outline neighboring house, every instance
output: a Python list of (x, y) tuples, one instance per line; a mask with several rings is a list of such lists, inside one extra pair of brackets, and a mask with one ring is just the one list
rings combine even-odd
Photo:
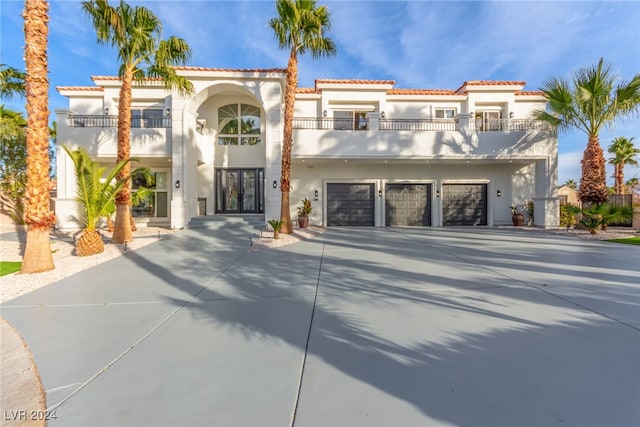
[[(316, 80), (315, 87), (297, 89), (293, 135), (291, 212), (294, 219), (297, 203), (306, 196), (314, 202), (311, 223), (326, 226), (397, 226), (498, 225), (511, 223), (510, 206), (532, 199), (535, 204), (535, 224), (544, 227), (557, 226), (559, 205), (555, 191), (557, 179), (557, 135), (548, 125), (530, 118), (533, 110), (546, 107), (541, 92), (524, 90), (524, 81), (468, 81), (456, 90), (394, 89), (394, 81), (362, 80)], [(222, 69), (195, 67), (177, 67), (179, 73), (189, 78), (195, 86), (195, 95), (186, 98), (164, 90), (156, 80), (134, 88), (132, 102), (132, 155), (156, 174), (152, 197), (133, 208), (135, 221), (181, 228), (198, 215), (239, 214), (264, 214), (265, 221), (280, 216), (281, 147), (283, 130), (284, 69)], [(57, 87), (60, 93), (69, 98), (69, 110), (57, 110), (58, 144), (83, 145), (104, 164), (115, 164), (117, 111), (120, 82), (117, 77), (93, 77), (93, 87)], [(56, 200), (57, 228), (78, 228), (72, 165), (64, 150), (58, 149), (58, 196)], [(134, 180), (134, 190), (141, 182)]]
[(562, 185), (557, 191), (558, 196), (561, 204), (569, 204), (575, 206), (580, 206), (580, 203), (578, 195), (578, 191), (566, 185)]

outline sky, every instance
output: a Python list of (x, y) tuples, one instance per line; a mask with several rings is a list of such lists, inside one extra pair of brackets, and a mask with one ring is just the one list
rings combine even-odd
[[(300, 57), (299, 66), (299, 87), (312, 87), (316, 78), (395, 80), (395, 88), (434, 89), (456, 89), (467, 80), (516, 80), (528, 82), (524, 90), (539, 90), (550, 77), (571, 78), (578, 69), (595, 65), (601, 57), (611, 64), (621, 81), (628, 81), (640, 71), (640, 0), (622, 1), (429, 1), (357, 1), (317, 1), (327, 6), (331, 14), (332, 27), (328, 34), (336, 43), (337, 55), (327, 59), (314, 60), (308, 55)], [(172, 35), (184, 38), (191, 47), (193, 53), (188, 65), (221, 68), (286, 68), (288, 52), (280, 50), (267, 21), (276, 16), (275, 0), (229, 1), (208, 0), (194, 1), (159, 0), (155, 1), (127, 1), (133, 5), (143, 5), (153, 11), (163, 23), (164, 38)], [(112, 47), (97, 44), (95, 30), (77, 0), (52, 0), (50, 5), (49, 65), (50, 79), (50, 110), (66, 108), (69, 102), (56, 91), (56, 86), (93, 86), (92, 75), (117, 75), (117, 57)], [(24, 70), (23, 1), (0, 0), (0, 62)], [(559, 134), (559, 184), (573, 178), (578, 183), (581, 173), (580, 161), (587, 141), (587, 136), (578, 130)], [(634, 137), (636, 146), (640, 146), (640, 115), (615, 122), (615, 127), (604, 129), (599, 136), (607, 158), (607, 148), (615, 137)], [(640, 177), (640, 168), (626, 166), (625, 179)], [(24, 111), (21, 101), (5, 102), (7, 108)], [(609, 185), (613, 185), (613, 168), (608, 164)]]

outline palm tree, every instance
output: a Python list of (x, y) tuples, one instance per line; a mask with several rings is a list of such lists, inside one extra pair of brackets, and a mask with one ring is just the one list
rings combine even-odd
[(597, 65), (577, 70), (571, 86), (565, 78), (551, 78), (546, 80), (542, 90), (548, 102), (549, 111), (536, 111), (536, 117), (558, 127), (559, 130), (578, 129), (587, 134), (588, 142), (582, 158), (582, 174), (580, 182), (579, 196), (582, 201), (588, 204), (600, 204), (608, 200), (608, 190), (606, 184), (606, 175), (604, 154), (599, 142), (599, 133), (603, 127), (612, 125), (616, 119), (638, 111), (640, 104), (640, 73), (636, 74), (630, 82), (622, 82), (616, 85), (617, 78), (612, 71), (611, 65), (600, 59)]
[(24, 97), (26, 96), (25, 81), (26, 77), (25, 73), (16, 68), (11, 67), (4, 64), (0, 64), (0, 98), (11, 99), (15, 96)]
[(76, 252), (78, 256), (89, 256), (104, 252), (104, 243), (100, 234), (96, 229), (100, 219), (106, 216), (109, 205), (113, 203), (116, 193), (127, 184), (128, 179), (117, 179), (116, 177), (130, 161), (129, 159), (120, 162), (105, 175), (106, 168), (100, 165), (97, 161), (93, 160), (87, 150), (82, 147), (75, 151), (63, 145), (64, 149), (73, 162), (77, 187), (77, 195), (76, 200), (82, 205), (83, 221), (84, 226), (80, 236), (76, 242)]
[[(130, 158), (131, 112), (131, 96), (133, 81), (140, 82), (152, 78), (160, 78), (167, 89), (176, 89), (182, 95), (193, 93), (193, 86), (186, 78), (177, 74), (173, 66), (186, 64), (191, 55), (190, 47), (183, 39), (172, 36), (165, 40), (161, 39), (162, 35), (162, 25), (159, 19), (147, 8), (140, 6), (132, 7), (121, 0), (117, 7), (110, 6), (107, 0), (82, 1), (83, 10), (90, 16), (97, 35), (98, 43), (109, 44), (117, 49), (120, 63), (119, 76), (122, 81), (119, 95), (117, 141), (117, 163)], [(124, 243), (132, 240), (130, 204), (131, 200), (130, 182), (126, 183), (116, 197), (116, 223), (112, 241), (116, 243)], [(119, 179), (131, 176), (128, 162), (120, 172)]]
[(24, 20), (26, 76), (26, 108), (28, 125), (26, 134), (27, 150), (27, 175), (25, 221), (27, 225), (27, 238), (21, 273), (32, 273), (46, 271), (55, 268), (51, 251), (49, 235), (55, 220), (55, 215), (50, 209), (49, 177), (50, 163), (48, 152), (49, 136), (48, 118), (49, 120), (48, 97), (49, 83), (47, 73), (48, 64), (47, 59), (48, 15), (49, 6), (47, 0), (25, 0)]
[(316, 0), (276, 0), (277, 17), (271, 19), (269, 23), (275, 34), (281, 49), (289, 49), (290, 53), (286, 71), (285, 105), (280, 184), (282, 194), (280, 219), (284, 222), (282, 233), (289, 234), (293, 232), (289, 202), (293, 117), (295, 98), (295, 93), (298, 83), (298, 54), (302, 55), (309, 51), (314, 59), (329, 56), (336, 54), (335, 42), (324, 35), (331, 27), (330, 14), (326, 6), (316, 6)]
[(613, 140), (611, 145), (608, 148), (608, 152), (615, 156), (609, 159), (610, 164), (614, 165), (615, 170), (614, 174), (615, 182), (615, 194), (625, 194), (624, 175), (624, 165), (638, 165), (638, 161), (634, 158), (640, 153), (640, 149), (636, 148), (633, 143), (634, 138), (618, 137)]
[(574, 179), (570, 179), (566, 181), (564, 185), (565, 185), (574, 190), (577, 190), (578, 187), (577, 184)]

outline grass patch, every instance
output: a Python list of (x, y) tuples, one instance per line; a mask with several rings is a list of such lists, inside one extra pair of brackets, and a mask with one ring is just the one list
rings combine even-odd
[(4, 276), (18, 271), (21, 269), (22, 262), (18, 261), (10, 262), (12, 261), (0, 261), (0, 276)]
[(636, 237), (634, 237), (619, 239), (614, 239), (608, 240), (606, 241), (617, 243), (629, 244), (634, 245), (640, 245), (640, 236)]

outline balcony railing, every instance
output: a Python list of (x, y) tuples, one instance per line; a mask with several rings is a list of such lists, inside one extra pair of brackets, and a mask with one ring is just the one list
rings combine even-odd
[(487, 120), (479, 119), (469, 120), (469, 130), (474, 131), (518, 131), (541, 130), (553, 130), (553, 126), (544, 121), (527, 119), (493, 119)]
[(355, 119), (347, 118), (336, 118), (314, 117), (293, 117), (293, 129), (300, 129), (325, 130), (369, 130), (369, 123), (368, 119), (360, 118)]
[(458, 121), (455, 119), (381, 119), (379, 122), (379, 130), (384, 131), (454, 131), (458, 130)]
[[(67, 125), (70, 127), (88, 127), (111, 128), (116, 128), (118, 124), (118, 117), (110, 115), (69, 115), (67, 118)], [(136, 117), (131, 119), (131, 128), (171, 128), (171, 117), (160, 117), (142, 118)]]

